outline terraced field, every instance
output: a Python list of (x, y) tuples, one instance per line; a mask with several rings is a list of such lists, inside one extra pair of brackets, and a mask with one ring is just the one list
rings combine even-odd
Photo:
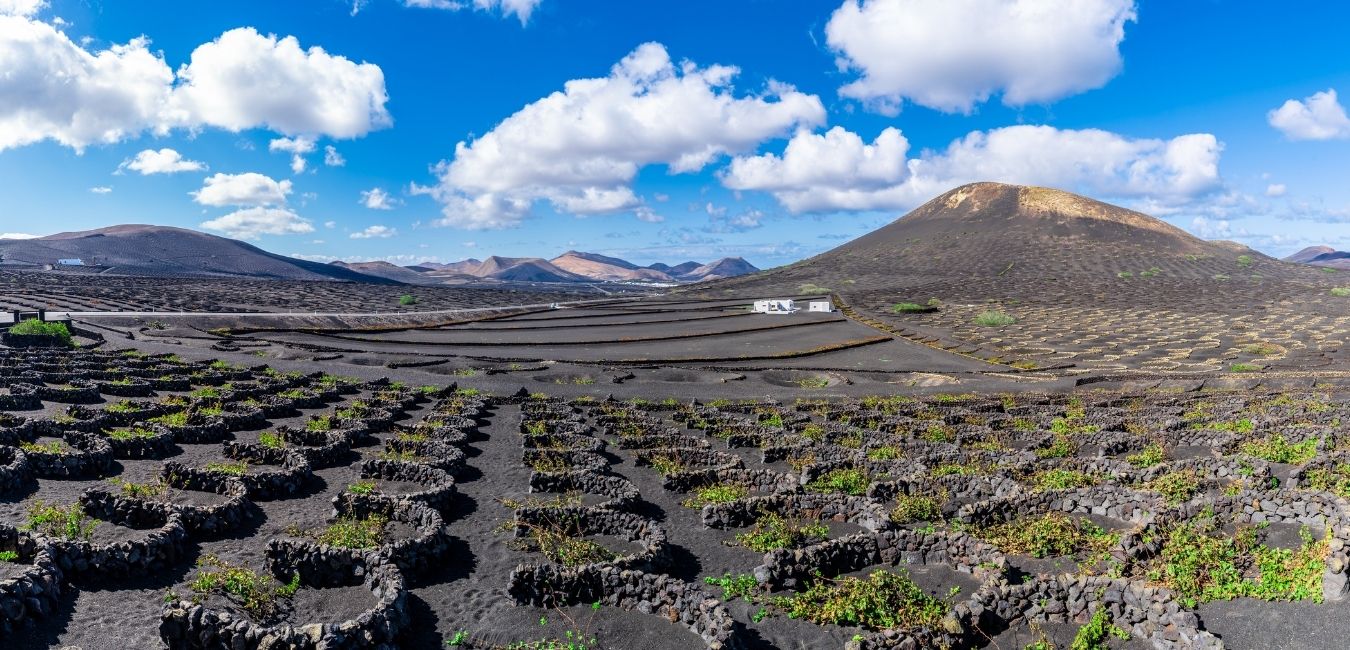
[(719, 383), (678, 382), (702, 394), (663, 392), (652, 381), (640, 400), (555, 396), (595, 390), (571, 381), (533, 392), (491, 391), (492, 375), (437, 376), (422, 368), (365, 368), (355, 377), (242, 363), (228, 350), (215, 361), (184, 345), (182, 355), (121, 350), (85, 337), (83, 350), (0, 350), (0, 605), (8, 647), (387, 647), (540, 647), (572, 641), (588, 647), (891, 647), (1020, 648), (1096, 639), (1100, 647), (1340, 648), (1335, 625), (1345, 611), (1350, 523), (1350, 447), (1341, 430), (1350, 402), (1339, 383), (1271, 390), (1229, 390), (1192, 383), (1100, 383), (1105, 388), (1069, 392), (727, 400)]

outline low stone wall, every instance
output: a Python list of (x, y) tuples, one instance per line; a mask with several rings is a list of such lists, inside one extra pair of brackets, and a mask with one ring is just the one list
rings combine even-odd
[(609, 499), (591, 507), (621, 511), (631, 511), (641, 499), (639, 491), (630, 481), (622, 477), (582, 471), (559, 473), (548, 473), (532, 472), (530, 480), (530, 491), (534, 493), (556, 493), (581, 492), (587, 494), (602, 496)]
[(745, 647), (736, 631), (737, 625), (726, 607), (700, 587), (672, 577), (597, 565), (575, 569), (547, 566), (521, 567), (512, 572), (509, 593), (520, 604), (549, 608), (595, 603), (650, 615), (682, 625), (702, 638), (710, 650), (739, 650)]
[(133, 528), (153, 526), (134, 539), (107, 544), (59, 539), (49, 540), (54, 548), (59, 566), (67, 575), (84, 575), (104, 577), (121, 577), (136, 576), (166, 569), (179, 562), (186, 553), (188, 534), (180, 512), (158, 513), (120, 500), (103, 498), (107, 494), (90, 491), (81, 496), (81, 504), (90, 515), (104, 521)]
[[(175, 599), (166, 603), (161, 614), (160, 635), (168, 650), (273, 650), (277, 648), (292, 650), (398, 650), (397, 637), (408, 626), (410, 619), (407, 609), (407, 594), (402, 573), (392, 563), (359, 567), (365, 578), (363, 584), (373, 592), (377, 602), (373, 607), (353, 619), (336, 624), (296, 623), (269, 626), (185, 600)], [(288, 576), (297, 569), (269, 557), (270, 568), (280, 576)]]
[(822, 521), (849, 522), (873, 532), (891, 527), (889, 513), (882, 503), (870, 498), (833, 494), (794, 493), (763, 496), (753, 496), (725, 503), (703, 505), (702, 520), (706, 527), (718, 529), (737, 528), (751, 526), (762, 517), (769, 514)]
[(305, 458), (313, 469), (322, 469), (343, 464), (347, 461), (351, 453), (350, 442), (346, 436), (327, 432), (306, 430), (283, 425), (276, 428), (276, 434), (287, 444), (287, 448)]
[(377, 515), (406, 524), (418, 532), (415, 537), (394, 540), (371, 549), (352, 549), (333, 547), (302, 538), (285, 537), (269, 540), (267, 554), (272, 560), (301, 572), (303, 580), (309, 585), (336, 586), (349, 583), (353, 575), (359, 575), (359, 567), (389, 563), (397, 565), (405, 574), (414, 575), (434, 569), (440, 565), (448, 553), (450, 537), (440, 514), (426, 505), (415, 502), (390, 503), (383, 500), (348, 494), (333, 498), (334, 515), (361, 518)]
[(34, 475), (40, 478), (74, 479), (99, 477), (109, 473), (114, 459), (111, 445), (102, 436), (81, 432), (69, 432), (62, 438), (70, 450), (65, 453), (51, 453), (36, 451), (25, 452), (30, 469)]
[(11, 526), (0, 524), (0, 551), (14, 551), (18, 553), (17, 564), (26, 565), (17, 575), (5, 580), (0, 580), (0, 636), (7, 636), (32, 619), (45, 617), (55, 611), (65, 590), (65, 577), (54, 558), (56, 551), (51, 545)]
[(671, 557), (666, 532), (653, 520), (634, 514), (603, 509), (580, 507), (542, 508), (525, 507), (515, 510), (514, 530), (517, 537), (525, 537), (532, 527), (558, 529), (570, 536), (606, 535), (626, 540), (635, 544), (637, 549), (627, 553), (612, 549), (617, 555), (615, 559), (597, 564), (619, 568), (648, 571), (661, 569), (668, 565)]
[(103, 435), (112, 449), (114, 459), (144, 459), (148, 458), (161, 459), (173, 454), (177, 448), (174, 439), (174, 435), (167, 429), (160, 426), (155, 426), (147, 429), (154, 432), (153, 437), (145, 437), (115, 438), (110, 435)]
[(0, 495), (18, 491), (33, 480), (33, 475), (25, 453), (17, 447), (0, 445)]
[(1200, 629), (1200, 622), (1195, 614), (1184, 609), (1167, 589), (1105, 577), (1064, 575), (1035, 579), (1019, 585), (1000, 585), (977, 596), (985, 610), (1008, 626), (1033, 623), (1087, 623), (1098, 608), (1106, 608), (1112, 624), (1129, 632), (1132, 637), (1151, 643), (1152, 647), (1165, 650), (1219, 650), (1225, 646), (1217, 637)]

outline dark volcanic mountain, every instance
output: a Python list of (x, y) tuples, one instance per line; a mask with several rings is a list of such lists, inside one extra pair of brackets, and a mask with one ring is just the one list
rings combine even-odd
[(1311, 246), (1283, 259), (1287, 261), (1334, 269), (1350, 269), (1350, 252), (1338, 251), (1328, 246)]
[(111, 274), (162, 277), (241, 277), (298, 280), (331, 280), (390, 283), (388, 279), (366, 275), (347, 268), (297, 259), (267, 252), (243, 242), (180, 228), (144, 225), (122, 225), (89, 231), (61, 233), (40, 238), (23, 240), (0, 240), (0, 253), (5, 263), (54, 264), (60, 259), (79, 258), (86, 265), (101, 267)]
[(1060, 284), (1067, 278), (1097, 283), (1135, 276), (1200, 279), (1251, 274), (1269, 277), (1296, 272), (1294, 267), (1232, 242), (1207, 242), (1148, 215), (1059, 190), (992, 183), (977, 183), (950, 190), (888, 225), (813, 258), (763, 273), (716, 283), (718, 289), (737, 288), (789, 291), (809, 283), (841, 291), (909, 287), (992, 278), (1025, 286), (1048, 281)]
[(1283, 260), (1298, 263), (1308, 263), (1321, 256), (1338, 252), (1333, 247), (1322, 245), (1310, 246), (1303, 249), (1294, 254), (1284, 258)]

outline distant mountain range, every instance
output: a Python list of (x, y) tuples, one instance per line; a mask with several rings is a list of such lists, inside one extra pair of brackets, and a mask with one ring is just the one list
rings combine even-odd
[(700, 282), (754, 273), (760, 270), (741, 258), (723, 258), (707, 264), (689, 261), (673, 266), (658, 264), (642, 267), (622, 259), (572, 250), (552, 259), (492, 257), (443, 264), (431, 262), (405, 267), (381, 261), (317, 263), (271, 253), (243, 242), (180, 228), (144, 225), (123, 225), (88, 231), (64, 233), (34, 239), (0, 240), (0, 268), (26, 268), (60, 265), (60, 260), (80, 260), (83, 271), (161, 277), (236, 277), (304, 280), (354, 281), (422, 285), (627, 282), (669, 284)]
[(1350, 269), (1350, 252), (1340, 251), (1328, 246), (1322, 245), (1308, 247), (1283, 259), (1286, 261), (1338, 269)]

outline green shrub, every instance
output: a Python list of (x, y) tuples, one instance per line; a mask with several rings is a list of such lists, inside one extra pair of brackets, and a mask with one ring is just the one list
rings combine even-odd
[(1192, 499), (1199, 491), (1201, 484), (1199, 477), (1193, 468), (1166, 473), (1140, 485), (1140, 489), (1156, 492), (1163, 496), (1169, 505), (1176, 505)]
[(1016, 519), (980, 529), (976, 534), (985, 539), (1005, 553), (1027, 555), (1038, 558), (1065, 556), (1084, 551), (1100, 554), (1107, 551), (1117, 542), (1117, 536), (1084, 519), (1075, 519), (1062, 512), (1052, 512), (1047, 514)]
[(705, 505), (712, 504), (726, 503), (744, 498), (749, 494), (748, 488), (742, 485), (728, 484), (718, 484), (695, 489), (694, 495), (684, 500), (681, 505), (690, 508), (700, 508)]
[(45, 443), (27, 442), (20, 442), (19, 446), (24, 452), (31, 453), (38, 453), (56, 455), (62, 455), (70, 453), (71, 449), (66, 443), (60, 440), (53, 440)]
[(890, 513), (891, 520), (897, 524), (903, 524), (921, 521), (938, 521), (942, 519), (941, 507), (942, 497), (922, 495), (898, 495), (896, 499), (896, 505)]
[(1330, 290), (1331, 295), (1338, 297), (1350, 297), (1350, 287), (1337, 287)]
[(1243, 268), (1250, 268), (1254, 264), (1254, 260), (1252, 256), (1244, 254), (1237, 257), (1236, 260), (1238, 265)]
[(132, 427), (128, 428), (121, 428), (109, 430), (105, 430), (104, 433), (108, 438), (115, 440), (124, 441), (136, 439), (147, 439), (155, 437), (158, 433), (154, 430), (137, 427)]
[(912, 302), (902, 302), (896, 304), (891, 307), (891, 311), (896, 314), (909, 313), (923, 313), (931, 311), (932, 308)]
[(865, 470), (854, 468), (839, 468), (831, 471), (809, 482), (805, 486), (807, 490), (820, 493), (826, 493), (845, 494), (855, 496), (863, 495), (871, 481), (870, 477)]
[(784, 518), (777, 514), (768, 514), (761, 517), (750, 531), (736, 535), (736, 540), (745, 547), (756, 552), (765, 553), (774, 550), (797, 548), (828, 539), (829, 529), (826, 524), (805, 522), (792, 518)]
[(379, 546), (383, 538), (388, 519), (377, 515), (372, 515), (365, 518), (341, 517), (317, 534), (316, 538), (321, 544), (348, 549), (371, 549)]
[(994, 328), (1003, 327), (1016, 323), (1015, 318), (1003, 312), (999, 311), (989, 310), (981, 313), (974, 318), (974, 323), (982, 327), (989, 327)]
[(1168, 534), (1155, 566), (1148, 573), (1149, 579), (1161, 583), (1176, 592), (1185, 606), (1191, 608), (1205, 602), (1246, 597), (1269, 601), (1293, 601), (1310, 600), (1319, 604), (1323, 600), (1322, 580), (1329, 543), (1327, 539), (1316, 540), (1306, 528), (1300, 531), (1302, 543), (1299, 549), (1271, 548), (1262, 543), (1263, 527), (1244, 526), (1231, 536), (1223, 532), (1212, 511), (1182, 522)]
[(1093, 485), (1098, 482), (1098, 477), (1081, 471), (1058, 468), (1054, 468), (1035, 472), (1027, 479), (1033, 489), (1038, 491), (1072, 489)]
[(234, 476), (242, 476), (248, 473), (249, 467), (248, 462), (238, 461), (228, 461), (224, 462), (218, 461), (213, 461), (205, 464), (203, 469), (209, 472), (216, 472)]
[(52, 506), (42, 501), (36, 501), (29, 507), (27, 520), (22, 529), (57, 538), (72, 541), (89, 540), (100, 521), (87, 515), (80, 503), (73, 503), (66, 507)]
[(906, 629), (937, 624), (949, 610), (948, 604), (929, 595), (909, 578), (908, 574), (878, 570), (871, 573), (867, 578), (847, 577), (836, 580), (816, 580), (802, 593), (777, 599), (776, 604), (784, 610), (790, 618), (805, 620), (818, 624), (854, 626), (877, 630), (897, 628)]
[(1112, 637), (1124, 641), (1130, 640), (1131, 636), (1129, 632), (1111, 623), (1110, 614), (1103, 605), (1094, 612), (1089, 622), (1080, 627), (1071, 643), (1069, 650), (1109, 650), (1108, 640)]
[(1289, 443), (1282, 434), (1276, 434), (1263, 440), (1250, 442), (1243, 445), (1241, 449), (1243, 453), (1274, 463), (1289, 464), (1302, 464), (1311, 460), (1316, 454), (1319, 439), (1311, 438), (1299, 443)]
[(272, 432), (264, 432), (259, 435), (259, 443), (261, 446), (273, 449), (283, 449), (286, 445), (285, 439), (280, 434)]
[(399, 304), (402, 306), (410, 306), (418, 304), (418, 299), (414, 296), (409, 294), (405, 294), (399, 297)]
[(359, 494), (363, 495), (370, 494), (377, 492), (377, 487), (375, 481), (371, 480), (362, 480), (353, 483), (347, 486), (347, 492), (355, 494)]
[(17, 551), (9, 550), (4, 551), (0, 551), (0, 562), (17, 562), (19, 558), (19, 555)]
[(240, 566), (229, 564), (212, 555), (207, 555), (198, 560), (199, 573), (189, 585), (197, 600), (213, 593), (223, 596), (234, 602), (255, 618), (265, 620), (278, 614), (278, 600), (292, 598), (300, 586), (298, 573), (294, 574), (288, 584), (282, 584), (271, 577)]
[(57, 322), (49, 322), (32, 319), (28, 319), (15, 324), (9, 329), (10, 333), (18, 335), (29, 335), (52, 336), (58, 338), (63, 345), (70, 346), (74, 344), (70, 331), (66, 324)]
[(1234, 363), (1229, 366), (1229, 371), (1235, 373), (1257, 372), (1263, 369), (1261, 365), (1249, 363)]
[(1160, 464), (1166, 460), (1166, 453), (1162, 446), (1156, 442), (1146, 447), (1137, 454), (1128, 455), (1125, 460), (1131, 465), (1138, 468), (1147, 468)]

